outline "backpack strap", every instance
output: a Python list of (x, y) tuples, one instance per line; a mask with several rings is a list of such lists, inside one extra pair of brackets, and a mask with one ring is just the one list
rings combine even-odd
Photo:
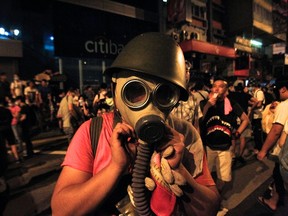
[(98, 147), (98, 142), (100, 135), (102, 127), (103, 120), (102, 116), (96, 116), (98, 117), (94, 117), (91, 119), (90, 130), (90, 137), (91, 145), (94, 158), (96, 154), (97, 145)]
[[(103, 117), (101, 116), (96, 116), (91, 119), (90, 130), (90, 139), (93, 155), (95, 158), (99, 139), (101, 132), (103, 120)], [(121, 118), (119, 114), (118, 113), (114, 113), (113, 122), (113, 129), (119, 121), (120, 122), (121, 122)]]

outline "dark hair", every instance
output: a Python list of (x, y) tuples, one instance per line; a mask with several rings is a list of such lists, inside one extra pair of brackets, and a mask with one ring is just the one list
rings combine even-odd
[(102, 83), (100, 86), (100, 89), (106, 89), (107, 88), (107, 84), (106, 83)]
[(226, 83), (227, 89), (229, 85), (229, 84), (228, 80), (224, 77), (223, 76), (219, 76), (214, 78), (214, 82), (219, 81), (227, 82)]
[(284, 77), (280, 77), (276, 79), (275, 86), (276, 89), (281, 89), (282, 87), (286, 87), (288, 90), (288, 77), (286, 76), (282, 76)]
[(5, 107), (7, 104), (7, 103), (5, 99), (5, 97), (0, 97), (0, 104), (4, 105)]
[(194, 83), (196, 84), (192, 87), (191, 88), (191, 89), (196, 91), (201, 90), (202, 90), (204, 86), (204, 82), (201, 80), (198, 81), (198, 80)]
[(238, 83), (237, 86), (234, 87), (236, 91), (243, 91), (244, 88), (242, 83)]
[(25, 98), (22, 96), (17, 96), (15, 100), (20, 100), (21, 102), (25, 102)]

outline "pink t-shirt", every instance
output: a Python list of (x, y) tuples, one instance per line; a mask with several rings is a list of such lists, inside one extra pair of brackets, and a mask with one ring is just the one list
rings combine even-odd
[[(90, 127), (91, 119), (82, 124), (74, 136), (69, 146), (62, 166), (68, 166), (73, 168), (79, 170), (90, 173), (94, 175), (108, 165), (111, 159), (110, 138), (112, 134), (113, 128), (113, 121), (114, 113), (104, 113), (103, 116), (103, 123), (101, 132), (97, 148), (95, 160), (93, 156), (92, 149), (90, 141)], [(202, 167), (200, 168), (201, 172), (195, 176), (195, 180), (202, 185), (211, 186), (215, 184), (211, 176), (208, 168), (206, 159), (205, 154), (203, 154)]]
[(90, 139), (90, 129), (91, 119), (82, 124), (75, 134), (69, 145), (64, 161), (61, 166), (69, 166), (76, 169), (93, 174), (93, 175), (97, 173), (102, 169), (108, 165), (111, 159), (111, 152), (110, 147), (109, 140), (112, 134), (113, 126), (113, 113), (108, 113), (103, 116), (103, 121), (102, 128), (97, 148), (95, 160), (93, 154)]
[[(94, 160), (90, 139), (90, 128), (91, 120), (86, 121), (78, 130), (74, 136), (70, 144), (62, 166), (68, 166), (78, 170), (90, 173), (94, 175), (109, 164), (111, 160), (110, 138), (113, 130), (113, 113), (106, 113), (102, 115), (103, 117), (102, 128), (99, 139), (95, 158)], [(199, 184), (209, 186), (214, 186), (215, 184), (210, 174), (203, 148), (202, 142), (198, 143), (200, 138), (197, 138), (197, 133), (195, 128), (186, 127), (183, 125), (183, 134), (187, 134), (188, 140), (190, 136), (191, 143), (186, 147), (193, 156), (195, 160), (191, 163), (197, 168), (193, 169), (191, 166), (191, 170), (187, 168), (191, 173)], [(156, 215), (170, 215), (174, 210), (176, 199), (175, 195), (158, 185), (152, 193), (150, 204), (151, 208)], [(177, 122), (174, 122), (178, 130), (181, 123), (177, 126)], [(159, 203), (159, 199), (163, 201)], [(163, 205), (159, 204), (163, 202)]]
[(10, 109), (10, 110), (13, 117), (11, 123), (12, 127), (13, 125), (17, 125), (18, 121), (17, 117), (14, 117), (14, 115), (20, 112), (21, 108), (18, 106), (13, 106), (8, 108)]

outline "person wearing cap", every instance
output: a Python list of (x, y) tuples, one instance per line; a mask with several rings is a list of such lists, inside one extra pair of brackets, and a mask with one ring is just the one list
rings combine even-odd
[(91, 146), (91, 137), (96, 135), (89, 132), (94, 119), (87, 120), (78, 130), (71, 141), (62, 165), (63, 169), (56, 184), (51, 201), (52, 215), (84, 215), (88, 214), (101, 215), (198, 215), (209, 216), (216, 215), (219, 204), (219, 195), (207, 166), (206, 158), (200, 136), (189, 122), (177, 118), (170, 114), (171, 111), (180, 100), (187, 100), (185, 60), (181, 48), (169, 35), (153, 32), (139, 35), (130, 41), (124, 48), (115, 60), (110, 68), (105, 71), (105, 75), (112, 78), (112, 89), (115, 108), (113, 112), (104, 113), (101, 117), (103, 121), (95, 154)]

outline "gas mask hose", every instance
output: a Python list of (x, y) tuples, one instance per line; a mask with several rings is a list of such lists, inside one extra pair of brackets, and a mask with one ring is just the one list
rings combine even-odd
[(137, 154), (133, 170), (132, 179), (132, 185), (131, 185), (133, 193), (134, 201), (137, 213), (142, 216), (150, 216), (154, 215), (150, 208), (150, 200), (148, 196), (148, 190), (146, 189), (145, 182), (145, 178), (149, 172), (150, 168), (150, 160), (153, 152), (153, 148), (147, 143), (142, 143), (142, 141), (138, 147), (138, 149)]

